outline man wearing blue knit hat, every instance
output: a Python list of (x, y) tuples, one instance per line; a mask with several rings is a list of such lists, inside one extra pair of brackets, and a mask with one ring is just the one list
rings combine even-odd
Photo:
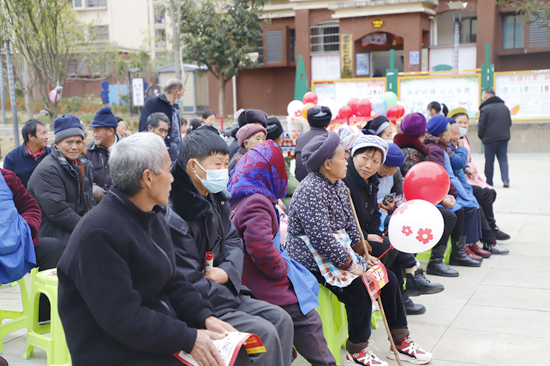
[(117, 119), (109, 106), (105, 106), (97, 111), (91, 124), (93, 132), (94, 141), (90, 142), (87, 147), (86, 158), (92, 162), (93, 170), (93, 197), (96, 202), (100, 202), (112, 184), (108, 161), (109, 159), (109, 148), (115, 144), (120, 139), (116, 132), (118, 125)]

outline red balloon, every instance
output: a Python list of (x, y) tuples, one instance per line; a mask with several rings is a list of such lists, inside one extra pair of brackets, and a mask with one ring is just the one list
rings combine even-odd
[(419, 199), (427, 201), (435, 205), (441, 202), (448, 193), (450, 186), (450, 179), (448, 174), (445, 169), (438, 164), (433, 162), (422, 162), (413, 166), (407, 173), (404, 179), (403, 185), (403, 189), (405, 197), (408, 201), (415, 199)]
[(395, 121), (399, 116), (400, 112), (397, 106), (393, 106), (389, 108), (388, 108), (386, 117), (391, 121)]
[(355, 97), (354, 97), (350, 99), (347, 104), (352, 110), (353, 115), (357, 115), (358, 113), (358, 107), (359, 99)]
[(370, 115), (372, 118), (376, 118), (377, 117), (381, 115), (373, 111), (371, 111)]
[(317, 105), (318, 101), (318, 97), (316, 94), (316, 93), (310, 91), (305, 94), (303, 98), (303, 103), (305, 104), (310, 103), (314, 103), (312, 104)]
[(366, 98), (364, 98), (358, 101), (357, 107), (359, 112), (362, 116), (370, 116), (372, 110), (371, 106), (371, 102)]
[(339, 111), (339, 116), (344, 119), (349, 120), (349, 119), (353, 114), (352, 108), (350, 106), (346, 105), (342, 107), (341, 107)]
[(405, 113), (405, 109), (403, 105), (397, 104), (396, 107), (398, 108), (399, 112), (399, 114), (397, 118), (401, 118), (403, 117)]

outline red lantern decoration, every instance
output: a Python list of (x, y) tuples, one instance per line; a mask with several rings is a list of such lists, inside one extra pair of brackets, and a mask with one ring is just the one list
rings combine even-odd
[(438, 164), (433, 162), (422, 162), (413, 166), (407, 173), (404, 179), (403, 185), (403, 189), (405, 197), (408, 201), (419, 199), (427, 201), (435, 205), (441, 202), (448, 193), (450, 185), (450, 179), (448, 174), (445, 169)]
[(316, 94), (316, 93), (310, 91), (305, 94), (303, 98), (303, 102), (304, 104), (311, 103), (315, 105), (317, 105), (318, 101), (318, 97)]

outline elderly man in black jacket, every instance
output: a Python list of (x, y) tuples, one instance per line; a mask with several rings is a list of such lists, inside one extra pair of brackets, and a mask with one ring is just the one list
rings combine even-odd
[[(225, 141), (215, 133), (201, 128), (186, 137), (183, 143), (179, 159), (173, 169), (174, 181), (166, 214), (176, 252), (177, 271), (184, 275), (202, 295), (206, 299), (212, 303), (215, 315), (242, 331), (258, 334), (265, 346), (266, 352), (250, 356), (252, 365), (267, 366), (290, 366), (294, 333), (292, 319), (282, 308), (250, 297), (250, 292), (241, 282), (244, 261), (243, 244), (230, 218), (229, 194), (226, 190), (228, 174), (229, 150)], [(204, 273), (206, 252), (213, 253), (212, 273)], [(219, 179), (211, 181), (215, 173), (219, 173)]]
[(168, 134), (164, 140), (169, 151), (171, 161), (177, 160), (179, 155), (179, 149), (182, 141), (181, 128), (181, 117), (179, 111), (179, 106), (183, 104), (184, 88), (183, 83), (178, 79), (169, 79), (165, 86), (165, 93), (148, 100), (147, 101), (141, 113), (139, 123), (139, 132), (148, 131), (147, 118), (153, 113), (158, 112), (162, 112), (168, 117), (170, 121)]
[(181, 350), (191, 354), (201, 365), (224, 365), (211, 339), (221, 339), (226, 331), (236, 331), (232, 326), (214, 317), (212, 307), (176, 269), (174, 252), (169, 229), (160, 211), (162, 205), (167, 205), (172, 181), (170, 158), (160, 137), (145, 133), (132, 135), (117, 144), (111, 149), (110, 166), (113, 185), (101, 205), (84, 218), (76, 228), (58, 265), (59, 289), (59, 312), (74, 365), (152, 365), (175, 366), (182, 364), (173, 355)]
[(493, 186), (493, 181), (494, 159), (496, 154), (500, 167), (502, 181), (505, 188), (509, 188), (509, 170), (507, 156), (507, 152), (508, 142), (511, 137), (510, 129), (512, 124), (510, 112), (503, 100), (495, 96), (494, 89), (485, 89), (482, 94), (482, 98), (483, 102), (480, 106), (480, 114), (478, 126), (478, 136), (482, 141), (484, 145), (485, 157), (485, 174), (487, 183)]
[(36, 200), (40, 207), (42, 214), (42, 221), (38, 235), (39, 238), (50, 237), (59, 239), (63, 244), (67, 243), (72, 232), (82, 217), (93, 208), (96, 204), (92, 197), (93, 176), (91, 162), (81, 157), (79, 148), (83, 143), (84, 135), (81, 124), (78, 118), (69, 114), (57, 118), (54, 122), (55, 142), (50, 155), (46, 156), (35, 169), (28, 183), (28, 191)]

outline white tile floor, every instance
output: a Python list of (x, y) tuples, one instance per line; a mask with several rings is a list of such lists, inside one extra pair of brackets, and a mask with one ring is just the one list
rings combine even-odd
[[(550, 191), (547, 187), (550, 180), (550, 154), (510, 154), (511, 188), (503, 189), (497, 163), (494, 178), (498, 195), (495, 205), (497, 224), (513, 238), (509, 241), (500, 243), (512, 250), (510, 255), (485, 259), (482, 268), (470, 268), (454, 267), (461, 273), (459, 278), (441, 278), (429, 275), (431, 281), (445, 284), (445, 291), (439, 294), (418, 297), (413, 300), (426, 306), (427, 312), (423, 315), (409, 317), (409, 327), (415, 340), (434, 356), (431, 365), (446, 366), (482, 365), (487, 366), (550, 366), (550, 354), (548, 350), (550, 335), (550, 264), (550, 247), (547, 243), (550, 236)], [(26, 361), (21, 358), (25, 347), (25, 331), (20, 331), (5, 337), (3, 356), (13, 365), (46, 365), (45, 352), (37, 348), (33, 357)], [(1, 286), (0, 291), (0, 308), (19, 309), (20, 304), (17, 287)], [(381, 359), (386, 359), (389, 344), (383, 325), (373, 332), (372, 339), (376, 348), (371, 348)], [(473, 155), (478, 167), (483, 172), (483, 156)], [(305, 366), (309, 365), (302, 357), (294, 361), (294, 366)], [(396, 361), (387, 360), (391, 366), (397, 365)]]

